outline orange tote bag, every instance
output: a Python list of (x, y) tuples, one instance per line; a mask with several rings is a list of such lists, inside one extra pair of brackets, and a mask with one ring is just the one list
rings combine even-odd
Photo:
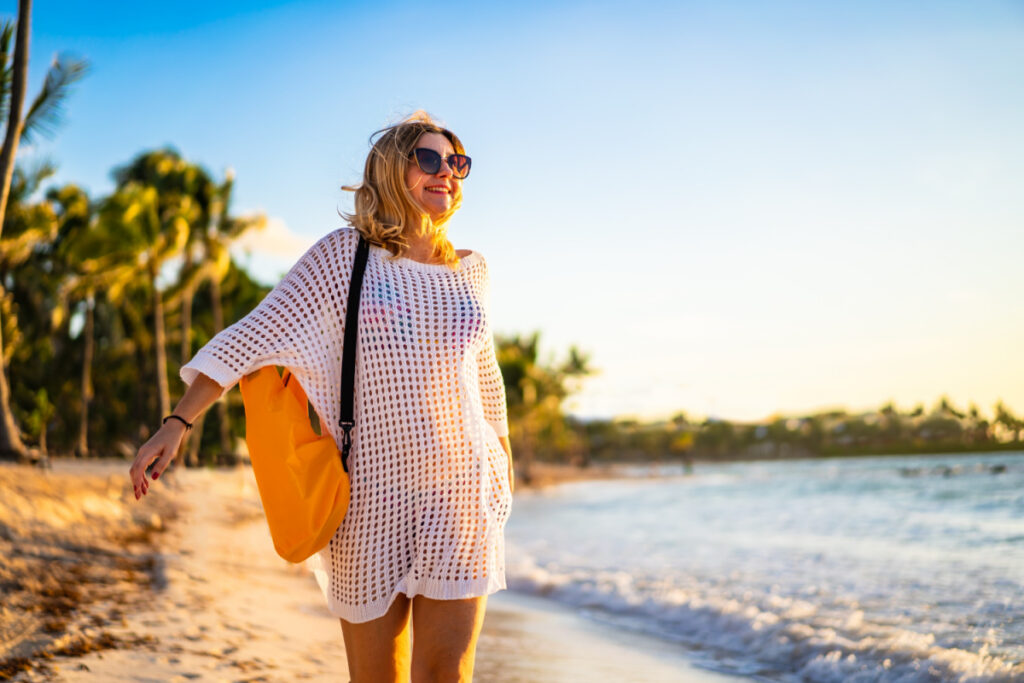
[(280, 376), (275, 366), (266, 366), (239, 381), (245, 409), (247, 444), (263, 507), (277, 554), (290, 562), (299, 563), (326, 546), (346, 515), (350, 497), (350, 481), (334, 439), (321, 424), (322, 435), (318, 436), (313, 429), (309, 418), (306, 393), (288, 368)]
[(280, 556), (293, 563), (301, 562), (327, 545), (343, 520), (351, 500), (348, 462), (354, 425), (354, 386), (359, 300), (370, 245), (359, 235), (348, 297), (342, 362), (339, 421), (343, 436), (342, 451), (321, 421), (321, 435), (317, 436), (310, 423), (307, 396), (292, 372), (286, 367), (280, 375), (274, 366), (266, 366), (240, 380), (246, 420), (246, 440), (261, 499), (275, 548)]

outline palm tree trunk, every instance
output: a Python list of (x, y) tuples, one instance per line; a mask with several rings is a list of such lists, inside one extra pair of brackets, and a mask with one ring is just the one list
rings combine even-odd
[(22, 113), (27, 85), (29, 36), (31, 19), (31, 0), (19, 0), (19, 10), (14, 54), (7, 126), (3, 146), (0, 152), (0, 230), (2, 230), (14, 168), (14, 163), (24, 123)]
[[(193, 307), (193, 299), (194, 293), (191, 287), (187, 285), (182, 292), (182, 322), (181, 361), (184, 366), (191, 358), (192, 311)], [(185, 254), (185, 261), (182, 272), (187, 274), (192, 270), (193, 260), (190, 248), (186, 247)]]
[(159, 267), (156, 259), (151, 259), (149, 268), (151, 284), (153, 292), (154, 320), (154, 343), (156, 354), (156, 365), (157, 383), (161, 417), (168, 415), (171, 409), (167, 373), (166, 342), (165, 333), (162, 295), (157, 286), (157, 278)]
[[(224, 456), (234, 456), (234, 449), (231, 436), (231, 426), (229, 418), (226, 396), (217, 401), (218, 418), (220, 433), (221, 451)], [(220, 333), (224, 326), (221, 296), (220, 279), (218, 275), (214, 275), (210, 280), (211, 304), (214, 328), (214, 334)]]
[[(18, 19), (13, 64), (7, 127), (0, 155), (0, 232), (4, 222), (16, 155), (23, 125), (22, 112), (27, 84), (29, 38), (31, 18), (31, 0), (19, 0)], [(10, 404), (10, 389), (6, 375), (5, 363), (0, 362), (0, 459), (23, 459), (29, 454), (21, 438)], [(0, 358), (3, 358), (2, 334), (0, 334)]]
[(193, 423), (194, 427), (189, 431), (194, 433), (188, 444), (185, 457), (187, 465), (196, 467), (201, 464), (200, 450), (205, 421), (207, 413), (205, 412), (199, 415)]
[[(10, 388), (7, 380), (6, 363), (0, 362), (0, 459), (11, 460), (18, 460), (27, 457), (27, 449), (20, 437), (20, 430), (15, 421), (10, 401)], [(0, 324), (0, 358), (2, 358), (2, 324)], [(2, 293), (2, 286), (0, 286), (0, 293)]]
[(46, 438), (49, 419), (45, 417), (43, 418), (40, 431), (39, 442), (39, 452), (44, 459), (48, 456), (47, 442)]
[[(186, 285), (182, 294), (182, 317), (181, 364), (184, 365), (191, 360), (191, 344), (193, 299), (194, 293), (191, 286)], [(201, 437), (201, 431), (200, 424), (196, 424), (194, 429), (186, 432), (182, 445), (185, 455), (185, 465), (191, 467), (198, 465), (198, 443)], [(182, 271), (188, 277), (193, 265), (192, 249), (186, 246), (185, 253), (185, 261)], [(195, 449), (191, 446), (196, 443)]]
[(76, 449), (76, 456), (83, 458), (88, 456), (88, 421), (89, 405), (94, 393), (91, 378), (91, 367), (94, 351), (94, 317), (95, 299), (93, 291), (89, 293), (86, 299), (86, 319), (83, 333), (85, 346), (83, 355), (82, 386), (82, 407), (78, 443)]

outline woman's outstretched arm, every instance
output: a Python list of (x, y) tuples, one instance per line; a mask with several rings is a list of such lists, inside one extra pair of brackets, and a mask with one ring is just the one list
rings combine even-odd
[[(181, 421), (172, 419), (163, 424), (160, 428), (146, 443), (141, 446), (129, 470), (135, 493), (136, 500), (147, 493), (149, 485), (145, 473), (150, 464), (157, 461), (152, 471), (152, 476), (155, 481), (167, 468), (176, 456), (187, 427)], [(224, 390), (222, 386), (204, 374), (199, 373), (178, 402), (173, 412), (191, 424), (220, 397)]]

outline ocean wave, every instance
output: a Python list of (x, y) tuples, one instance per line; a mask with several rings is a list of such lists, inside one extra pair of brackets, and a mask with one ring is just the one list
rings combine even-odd
[(600, 571), (541, 564), (509, 545), (508, 588), (549, 598), (585, 611), (593, 617), (627, 628), (638, 629), (677, 642), (691, 650), (695, 664), (725, 673), (741, 674), (764, 680), (824, 683), (892, 682), (907, 683), (950, 681), (961, 683), (1009, 683), (1024, 681), (1024, 664), (993, 652), (1000, 644), (993, 631), (971, 650), (942, 645), (933, 633), (919, 633), (897, 623), (879, 623), (868, 620), (856, 601), (829, 596), (827, 605), (800, 596), (746, 591), (733, 596), (726, 582), (701, 582), (691, 577), (646, 576), (622, 571)]

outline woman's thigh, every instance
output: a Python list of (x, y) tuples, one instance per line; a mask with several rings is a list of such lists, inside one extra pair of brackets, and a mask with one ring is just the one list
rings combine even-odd
[(385, 682), (408, 683), (411, 664), (410, 612), (411, 602), (407, 595), (398, 594), (386, 614), (376, 619), (362, 623), (351, 623), (341, 619), (350, 679), (354, 683), (372, 683)]
[(425, 683), (429, 681), (449, 681), (470, 682), (472, 678), (477, 641), (483, 624), (487, 596), (456, 600), (437, 600), (418, 595), (413, 597), (412, 619), (413, 627), (412, 683)]

